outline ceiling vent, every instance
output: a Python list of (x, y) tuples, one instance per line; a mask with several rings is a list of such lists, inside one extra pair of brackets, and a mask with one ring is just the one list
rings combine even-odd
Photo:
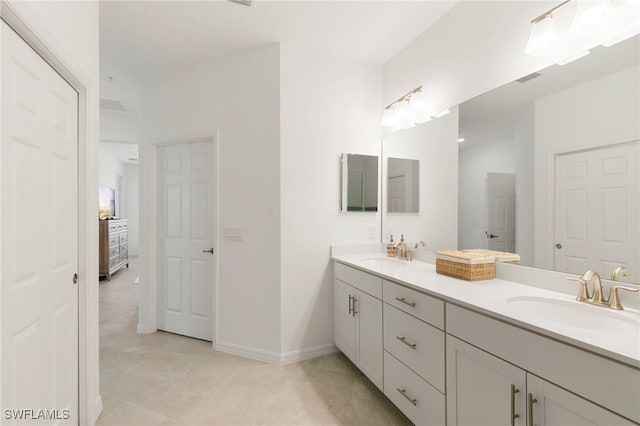
[(122, 112), (127, 112), (127, 109), (125, 105), (121, 102), (116, 100), (100, 98), (100, 107), (102, 110), (106, 110)]
[(249, 6), (249, 8), (252, 4), (252, 0), (229, 0), (229, 1), (240, 4), (245, 6)]
[(524, 83), (531, 80), (541, 76), (541, 74), (537, 72), (535, 72), (530, 74), (516, 80), (517, 82)]

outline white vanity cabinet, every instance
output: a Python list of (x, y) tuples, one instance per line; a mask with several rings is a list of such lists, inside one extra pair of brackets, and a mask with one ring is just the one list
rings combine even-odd
[[(622, 364), (452, 304), (446, 304), (447, 341), (447, 359), (448, 425), (467, 424), (470, 418), (487, 418), (486, 424), (511, 424), (511, 384), (520, 392), (514, 394), (515, 413), (519, 415), (514, 424), (543, 426), (584, 424), (601, 425), (632, 425), (640, 419), (640, 371), (636, 368)], [(519, 424), (525, 417), (527, 422)]]
[(445, 425), (445, 332), (438, 327), (444, 327), (444, 302), (438, 299), (386, 280), (383, 284), (384, 318), (384, 393), (411, 421), (418, 425)]
[(447, 389), (448, 393), (447, 408), (448, 425), (513, 425), (524, 426), (526, 418), (526, 372), (500, 359), (451, 336), (447, 336), (447, 348), (446, 352), (447, 366)]
[(611, 426), (618, 425), (631, 426), (633, 423), (593, 403), (571, 393), (488, 353), (451, 336), (447, 336), (447, 388), (449, 397), (447, 401), (447, 425), (528, 425), (547, 426), (588, 425)]
[(336, 346), (381, 390), (383, 390), (383, 370), (382, 303), (381, 299), (382, 287), (382, 279), (336, 262), (335, 267), (335, 278), (334, 295), (335, 299), (334, 336)]

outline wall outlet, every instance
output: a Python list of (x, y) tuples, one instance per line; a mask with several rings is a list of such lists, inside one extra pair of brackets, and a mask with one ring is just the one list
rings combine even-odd
[(244, 233), (244, 229), (239, 227), (225, 227), (224, 230), (224, 238), (225, 240), (234, 241), (244, 241), (245, 238)]

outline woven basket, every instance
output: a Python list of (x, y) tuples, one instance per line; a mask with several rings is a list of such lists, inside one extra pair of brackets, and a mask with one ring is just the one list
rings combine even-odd
[(436, 272), (445, 275), (455, 278), (471, 281), (489, 280), (495, 278), (495, 262), (487, 263), (471, 264), (453, 261), (445, 259), (436, 258)]

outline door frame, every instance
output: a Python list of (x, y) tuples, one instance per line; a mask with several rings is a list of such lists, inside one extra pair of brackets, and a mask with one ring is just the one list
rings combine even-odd
[(214, 211), (216, 218), (214, 225), (214, 245), (217, 254), (213, 257), (214, 271), (211, 306), (213, 311), (212, 316), (212, 348), (215, 349), (218, 332), (218, 293), (220, 238), (219, 228), (220, 224), (219, 212), (220, 164), (219, 133), (217, 130), (205, 135), (160, 138), (146, 143), (139, 143), (140, 167), (140, 272), (139, 295), (139, 317), (137, 332), (141, 334), (153, 333), (158, 330), (158, 284), (159, 272), (158, 243), (158, 168), (159, 148), (163, 146), (181, 144), (207, 142), (212, 142), (215, 155), (214, 171), (215, 183)]
[(78, 92), (78, 207), (78, 273), (79, 277), (78, 298), (78, 424), (94, 424), (102, 410), (102, 400), (99, 393), (98, 334), (98, 280), (97, 259), (98, 233), (95, 198), (97, 186), (98, 115), (99, 81), (94, 81), (69, 57), (64, 48), (47, 30), (45, 25), (28, 9), (15, 2), (0, 0), (0, 19), (6, 23), (74, 89)]
[[(492, 177), (504, 177), (513, 178), (514, 182), (514, 186), (517, 179), (516, 173), (506, 172), (487, 172), (485, 180), (485, 216), (484, 220), (485, 226), (485, 230), (489, 231), (490, 224), (491, 220), (490, 209), (490, 202), (489, 179)], [(484, 243), (484, 248), (490, 249), (490, 240), (486, 237)], [(514, 223), (515, 225), (516, 213), (515, 209), (514, 207), (513, 216)], [(515, 238), (515, 226), (514, 228), (514, 240)], [(515, 195), (517, 198), (517, 193)]]

